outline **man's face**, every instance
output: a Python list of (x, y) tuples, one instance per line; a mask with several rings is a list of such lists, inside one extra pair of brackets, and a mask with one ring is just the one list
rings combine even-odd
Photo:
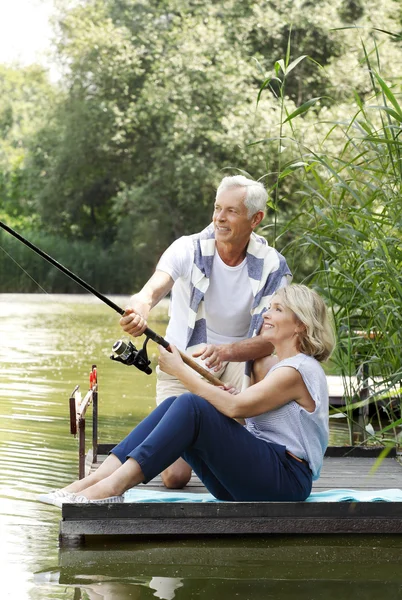
[(215, 230), (215, 238), (217, 242), (236, 244), (246, 244), (253, 230), (262, 218), (257, 219), (255, 215), (249, 219), (247, 213), (247, 209), (244, 204), (245, 194), (245, 189), (241, 187), (237, 187), (221, 192), (215, 201), (213, 217), (213, 222)]

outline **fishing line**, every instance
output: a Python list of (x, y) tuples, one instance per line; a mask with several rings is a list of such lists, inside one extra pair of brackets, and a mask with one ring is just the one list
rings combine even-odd
[(12, 255), (3, 248), (0, 243), (0, 248), (6, 255), (9, 258), (32, 280), (42, 292), (48, 295), (50, 294), (25, 270), (21, 265), (20, 265), (16, 259), (14, 259)]
[[(113, 345), (113, 352), (117, 353), (109, 357), (116, 361), (129, 365), (133, 365), (148, 374), (152, 374), (152, 370), (149, 366), (150, 362), (146, 353), (146, 346), (149, 338), (147, 338), (144, 345), (143, 349), (138, 351), (131, 341), (126, 344), (124, 341), (120, 340)], [(52, 295), (36, 281), (12, 255), (0, 244), (0, 248), (4, 253), (24, 274), (28, 276), (43, 293), (50, 297)], [(68, 311), (63, 313), (69, 322), (75, 326), (80, 321)], [(118, 310), (124, 312), (122, 308)], [(113, 302), (113, 307), (116, 306)]]
[[(45, 289), (31, 274), (27, 272), (21, 264), (0, 244), (0, 248), (4, 253), (24, 274), (28, 276), (31, 280), (39, 289), (42, 293), (46, 295), (50, 298), (52, 294)], [(72, 312), (67, 311), (63, 313), (63, 314), (71, 324), (76, 325), (79, 323), (78, 317), (77, 319)]]

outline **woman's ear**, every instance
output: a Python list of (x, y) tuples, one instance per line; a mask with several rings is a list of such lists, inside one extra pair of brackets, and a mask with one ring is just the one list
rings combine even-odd
[(307, 330), (305, 325), (300, 321), (298, 321), (296, 325), (296, 329), (295, 330), (298, 335), (301, 334), (305, 333)]

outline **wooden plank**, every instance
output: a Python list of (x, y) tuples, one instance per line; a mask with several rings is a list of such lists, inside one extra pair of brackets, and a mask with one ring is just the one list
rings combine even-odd
[(323, 503), (285, 502), (247, 502), (193, 503), (148, 503), (144, 502), (102, 505), (92, 504), (84, 505), (64, 504), (62, 510), (62, 520), (60, 526), (60, 538), (62, 543), (63, 537), (95, 535), (107, 536), (126, 535), (168, 536), (278, 534), (341, 534), (352, 533), (391, 534), (402, 533), (402, 502), (388, 503), (364, 502)]
[[(329, 457), (333, 458), (338, 457), (348, 457), (371, 458), (378, 458), (384, 450), (384, 447), (346, 446), (329, 446), (326, 451), (325, 457)], [(395, 458), (397, 455), (396, 448), (392, 446), (387, 454), (387, 458)]]
[(74, 435), (76, 435), (77, 431), (77, 427), (76, 408), (76, 404), (74, 394), (76, 390), (76, 388), (73, 393), (69, 399), (69, 404), (70, 426), (70, 433)]
[(211, 519), (222, 520), (226, 519), (301, 518), (353, 519), (362, 518), (389, 518), (402, 519), (402, 502), (254, 502), (213, 502), (209, 503), (151, 502), (135, 502), (131, 503), (107, 504), (63, 504), (62, 518), (87, 521), (101, 519), (105, 517), (109, 519), (171, 519), (175, 520), (198, 519)]
[[(93, 388), (93, 406), (92, 429), (92, 447), (93, 461), (97, 462), (98, 448), (98, 386), (96, 382)], [(92, 372), (96, 368), (96, 364), (92, 366)]]
[(79, 465), (79, 479), (85, 478), (85, 457), (86, 459), (85, 450), (85, 418), (78, 417), (77, 421), (79, 444), (78, 442)]
[(303, 534), (313, 534), (317, 535), (332, 534), (402, 534), (402, 518), (351, 518), (347, 519), (339, 518), (328, 519), (320, 518), (267, 518), (195, 519), (189, 518), (185, 520), (169, 519), (113, 519), (109, 517), (96, 520), (62, 520), (60, 530), (61, 543), (64, 536), (94, 535), (99, 536), (179, 536), (232, 535)]

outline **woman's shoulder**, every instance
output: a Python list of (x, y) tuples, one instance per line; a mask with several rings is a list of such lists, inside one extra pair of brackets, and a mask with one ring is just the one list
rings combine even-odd
[(319, 362), (313, 357), (302, 353), (299, 353), (291, 357), (286, 358), (276, 363), (272, 368), (277, 368), (283, 366), (295, 366), (296, 368), (300, 365), (306, 365), (317, 366), (322, 368)]
[(271, 371), (278, 368), (288, 366), (295, 368), (297, 370), (306, 374), (314, 374), (315, 376), (320, 375), (325, 377), (325, 373), (319, 361), (313, 357), (302, 353), (298, 353), (297, 355), (284, 359), (276, 364), (271, 368)]

